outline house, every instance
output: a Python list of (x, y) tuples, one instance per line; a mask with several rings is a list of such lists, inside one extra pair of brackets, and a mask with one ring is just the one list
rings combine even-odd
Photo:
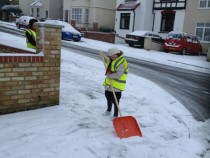
[(116, 40), (115, 38), (116, 43), (122, 43), (124, 42), (124, 38), (128, 32), (129, 34), (135, 30), (152, 30), (153, 15), (152, 12), (153, 1), (151, 0), (117, 0), (116, 9), (115, 29), (116, 33)]
[(194, 34), (198, 37), (201, 42), (203, 50), (203, 53), (207, 54), (207, 48), (210, 47), (210, 1), (208, 0), (189, 0), (187, 3), (185, 18), (183, 31), (186, 32), (193, 34)]
[(153, 31), (158, 32), (164, 37), (166, 37), (169, 32), (172, 31), (182, 32), (183, 30), (184, 23), (185, 19), (185, 14), (186, 10), (187, 0), (154, 0), (153, 9), (154, 16)]
[(25, 15), (27, 15), (35, 17), (38, 19), (43, 19), (47, 18), (54, 19), (62, 19), (62, 9), (63, 11), (62, 4), (62, 0), (19, 0), (19, 5)]
[[(127, 33), (133, 32), (135, 30), (145, 30), (157, 32), (164, 38), (165, 38), (170, 31), (183, 31), (183, 29), (186, 5), (188, 0), (146, 0), (148, 1), (142, 0), (118, 0), (117, 2), (116, 13), (116, 18), (115, 29), (118, 36), (116, 40), (117, 42), (123, 41), (123, 39)], [(121, 41), (120, 39), (121, 36)]]
[(102, 27), (114, 28), (115, 18), (115, 10), (116, 0), (76, 0), (78, 1), (72, 0), (63, 0), (63, 4), (64, 8), (63, 9), (63, 13), (64, 21), (69, 22), (74, 21), (77, 28), (90, 29), (96, 29)]

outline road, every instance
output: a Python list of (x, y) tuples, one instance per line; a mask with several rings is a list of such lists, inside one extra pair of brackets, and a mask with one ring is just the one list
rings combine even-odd
[(204, 121), (210, 118), (210, 75), (208, 74), (192, 71), (179, 68), (175, 67), (167, 66), (140, 60), (132, 59), (128, 58), (131, 64), (131, 71), (140, 76), (150, 80), (157, 84), (168, 92), (183, 104), (191, 113), (196, 119), (200, 121)]
[[(204, 121), (210, 118), (210, 75), (204, 73), (192, 71), (175, 67), (162, 65), (160, 64), (150, 62), (137, 59), (128, 57), (126, 57), (129, 63), (130, 72), (135, 74), (141, 77), (143, 77), (157, 84), (168, 92), (184, 105), (192, 114), (194, 118), (200, 121)], [(62, 44), (63, 48), (78, 53), (94, 58), (99, 59), (98, 50), (95, 50), (87, 48), (78, 47), (72, 44), (67, 43), (63, 41)], [(4, 32), (10, 32), (14, 35), (14, 31), (10, 30), (5, 31), (5, 28), (0, 28)], [(20, 32), (16, 35), (20, 36)]]

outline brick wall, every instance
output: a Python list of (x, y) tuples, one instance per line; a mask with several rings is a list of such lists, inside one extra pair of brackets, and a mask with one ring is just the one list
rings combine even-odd
[(106, 42), (111, 43), (115, 43), (115, 33), (109, 33), (97, 32), (89, 31), (85, 31), (84, 33), (84, 37), (87, 38), (97, 40)]
[(22, 54), (0, 53), (0, 114), (4, 114), (14, 112), (27, 110), (50, 106), (59, 104), (60, 71), (61, 35), (61, 26), (56, 26), (48, 24), (37, 23), (37, 54), (26, 54)]

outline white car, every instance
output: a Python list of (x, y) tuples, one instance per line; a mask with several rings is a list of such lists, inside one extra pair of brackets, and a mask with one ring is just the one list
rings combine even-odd
[(16, 19), (16, 25), (18, 29), (23, 28), (27, 28), (29, 23), (30, 19), (36, 19), (36, 18), (28, 16), (21, 16), (20, 18)]
[(140, 46), (142, 49), (144, 45), (144, 40), (147, 36), (148, 37), (152, 38), (152, 40), (157, 40), (163, 42), (162, 43), (166, 42), (164, 40), (162, 41), (162, 37), (156, 33), (151, 31), (145, 31), (140, 30), (127, 34), (126, 33), (125, 42), (130, 46)]

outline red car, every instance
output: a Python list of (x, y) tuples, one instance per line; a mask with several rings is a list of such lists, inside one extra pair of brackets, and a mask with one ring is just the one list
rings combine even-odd
[(170, 32), (167, 37), (164, 46), (164, 51), (166, 52), (170, 52), (170, 51), (174, 52), (178, 52), (183, 55), (188, 54), (194, 54), (201, 55), (202, 51), (202, 47), (197, 37), (187, 33), (183, 32)]

